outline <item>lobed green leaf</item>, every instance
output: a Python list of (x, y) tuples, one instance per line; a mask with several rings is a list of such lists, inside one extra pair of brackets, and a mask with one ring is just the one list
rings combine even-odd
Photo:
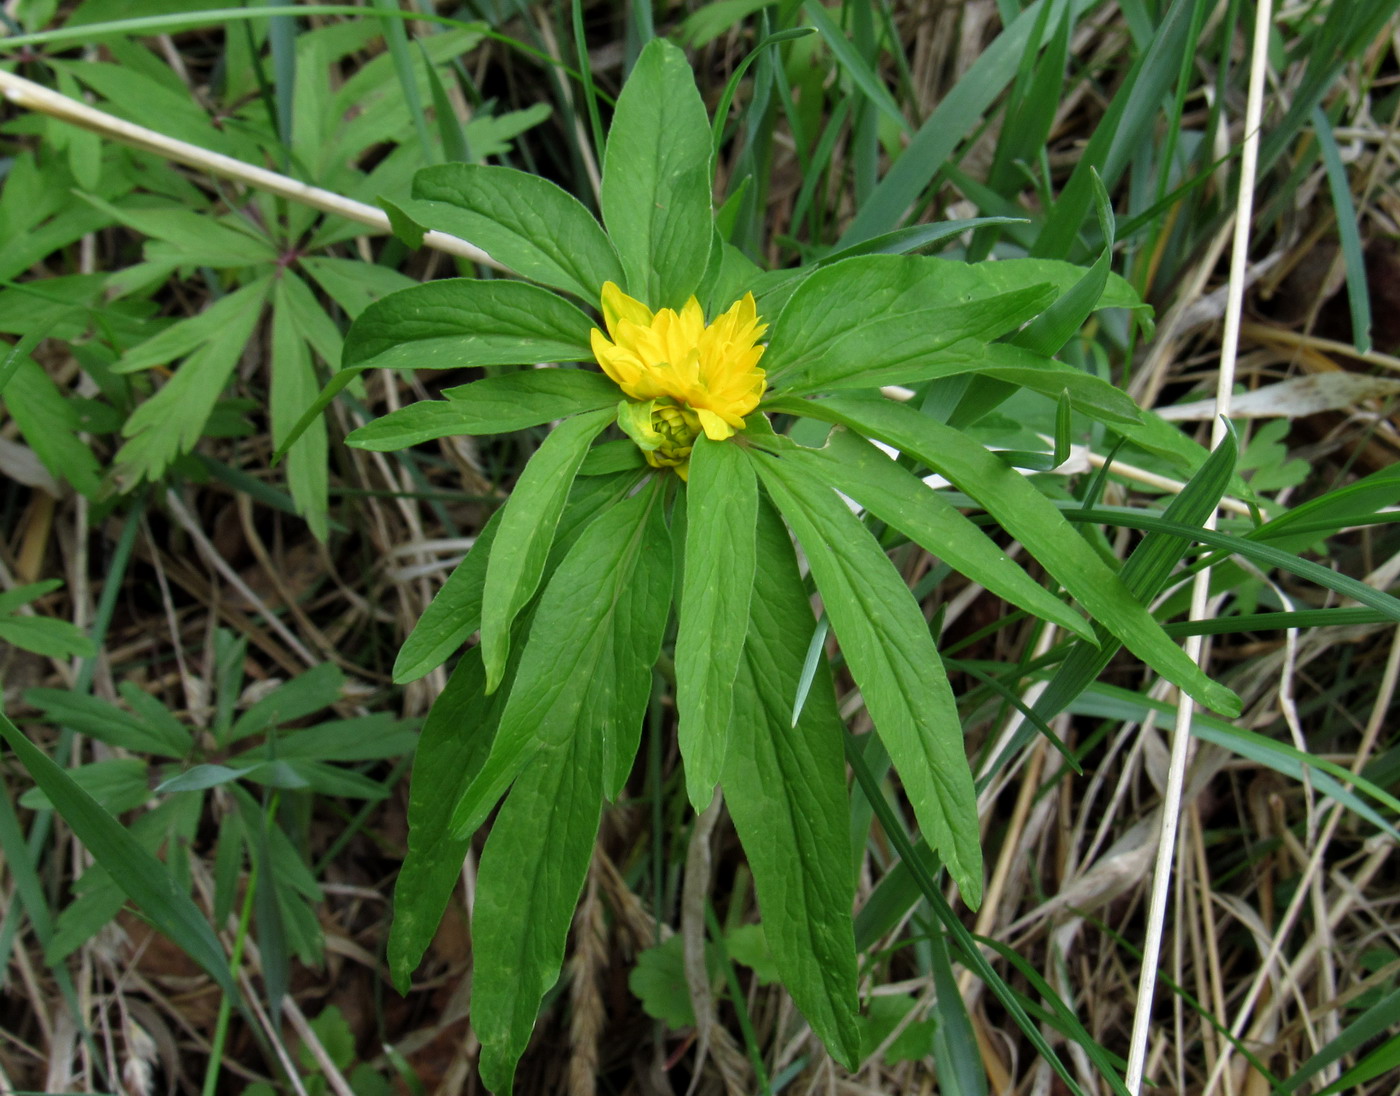
[(503, 511), (497, 537), (500, 547), (488, 556), (482, 598), (481, 642), (490, 692), (500, 684), (509, 650), (511, 623), (538, 588), (561, 514), (578, 469), (591, 442), (615, 418), (615, 409), (587, 413), (566, 421), (549, 434), (523, 470)]
[(699, 285), (707, 264), (713, 230), (711, 203), (711, 141), (708, 117), (684, 52), (660, 37), (644, 47), (618, 99), (605, 149), (601, 195), (602, 214), (627, 276), (627, 291), (653, 308), (680, 308)]
[(763, 563), (755, 573), (748, 625), (734, 687), (745, 702), (734, 710), (723, 774), (727, 805), (754, 875), (766, 939), (784, 984), (807, 1020), (839, 1061), (853, 1069), (858, 1052), (855, 950), (851, 914), (854, 892), (846, 818), (848, 813), (841, 725), (829, 669), (823, 659), (795, 727), (791, 715), (813, 625), (811, 607), (783, 521), (765, 501), (757, 507), (757, 548)]
[(445, 391), (449, 399), (421, 401), (384, 416), (352, 432), (346, 439), (348, 445), (378, 451), (390, 451), (446, 436), (495, 434), (528, 428), (581, 413), (615, 406), (622, 396), (616, 384), (602, 374), (578, 369), (538, 369), (490, 377)]
[(875, 539), (829, 486), (813, 482), (801, 465), (780, 456), (753, 450), (755, 465), (764, 484), (803, 547), (825, 607), (873, 721), (894, 762), (926, 839), (944, 858), (967, 903), (975, 908), (981, 897), (981, 855), (975, 797), (955, 701), (926, 622), (911, 593)]
[(595, 218), (575, 197), (545, 178), (505, 167), (458, 163), (433, 166), (419, 171), (413, 181), (413, 199), (397, 203), (418, 223), (469, 240), (525, 278), (569, 292), (592, 304), (600, 300), (603, 282), (623, 283), (624, 273), (617, 253)]
[(1231, 716), (1240, 713), (1236, 694), (1208, 678), (1170, 639), (1123, 582), (1073, 530), (1052, 503), (1021, 475), (973, 440), (906, 405), (880, 400), (835, 397), (807, 402), (796, 412), (843, 424), (912, 455), (949, 479), (954, 485), (984, 506), (1089, 612), (1138, 657), (1209, 708)]
[(684, 574), (679, 607), (679, 627), (676, 642), (676, 697), (679, 745), (685, 764), (686, 786), (691, 803), (698, 812), (708, 806), (724, 763), (731, 724), (735, 679), (746, 632), (755, 571), (754, 525), (759, 494), (752, 466), (737, 444), (710, 441), (701, 436), (692, 451), (687, 492)]
[[(650, 688), (652, 667), (658, 655), (671, 592), (671, 543), (662, 516), (656, 486), (622, 501), (588, 524), (553, 574), (541, 598), (488, 762), (455, 806), (450, 826), (457, 835), (473, 832), (538, 750), (561, 747), (580, 733), (601, 740), (604, 764), (595, 794), (615, 795), (630, 769)], [(504, 526), (491, 560), (496, 559), (504, 542)]]

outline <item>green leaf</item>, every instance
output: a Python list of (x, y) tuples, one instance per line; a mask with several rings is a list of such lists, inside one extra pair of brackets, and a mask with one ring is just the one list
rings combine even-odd
[(1164, 634), (1158, 624), (1087, 543), (1073, 531), (1051, 501), (1033, 487), (1027, 479), (971, 439), (908, 406), (890, 401), (834, 397), (794, 407), (793, 412), (843, 424), (913, 455), (977, 501), (1049, 571), (1099, 621), (1133, 653), (1206, 706), (1227, 715), (1238, 715), (1241, 706), (1234, 693), (1213, 681)]
[(1069, 393), (1073, 409), (1110, 424), (1116, 429), (1135, 426), (1143, 422), (1142, 412), (1130, 397), (1119, 388), (1081, 369), (1066, 365), (1009, 343), (992, 343), (985, 348), (985, 356), (976, 369), (979, 374), (1008, 384), (1028, 389), (1057, 401), (1064, 392)]
[(488, 1091), (510, 1094), (516, 1064), (530, 1037), (542, 998), (558, 979), (568, 930), (589, 863), (601, 811), (600, 787), (606, 770), (603, 741), (587, 723), (563, 741), (539, 751), (515, 784), (493, 825), (480, 862), (472, 927), (474, 950), (472, 1024), (482, 1044), (479, 1070)]
[(466, 164), (449, 164), (425, 168), (414, 175), (413, 200), (399, 203), (419, 223), (471, 241), (523, 277), (573, 294), (593, 305), (599, 302), (604, 281), (624, 282), (620, 259), (597, 221), (577, 199), (549, 180), (507, 167)]
[(21, 585), (7, 591), (0, 592), (0, 614), (8, 614), (62, 587), (63, 579), (48, 579), (43, 581)]
[(794, 461), (847, 496), (976, 583), (1009, 602), (1095, 643), (1092, 628), (1007, 556), (991, 538), (939, 494), (868, 441), (841, 427), (832, 432), (824, 449), (783, 449), (784, 459)]
[(78, 197), (100, 209), (111, 218), (145, 235), (164, 242), (164, 247), (146, 244), (147, 258), (159, 258), (181, 265), (232, 268), (269, 265), (277, 260), (277, 252), (267, 240), (251, 235), (240, 228), (228, 227), (206, 214), (169, 204), (154, 208), (117, 207), (91, 194), (79, 193)]
[(92, 657), (96, 651), (90, 639), (71, 622), (47, 617), (14, 615), (0, 617), (0, 640), (43, 656), (61, 659), (77, 656)]
[(395, 887), (393, 920), (388, 945), (388, 959), (394, 984), (401, 994), (408, 992), (410, 977), (436, 932), (472, 839), (453, 837), (449, 825), (452, 808), (481, 767), (489, 753), (505, 698), (485, 694), (485, 676), (478, 647), (464, 654), (425, 721), (418, 744), (409, 788), (409, 846)]
[[(1236, 440), (1232, 430), (1187, 484), (1171, 501), (1162, 516), (1164, 520), (1200, 525), (1215, 510), (1233, 475), (1238, 451)], [(1047, 720), (1057, 714), (1099, 675), (1120, 647), (1101, 624), (1097, 628), (1099, 636), (1094, 647), (1077, 644), (1072, 648), (1035, 704), (1036, 714)], [(1189, 541), (1150, 531), (1135, 547), (1120, 571), (1120, 577), (1134, 597), (1145, 603), (1151, 603), (1165, 586), (1177, 564), (1190, 546)]]
[(601, 373), (563, 368), (531, 370), (491, 377), (445, 391), (448, 400), (419, 402), (380, 418), (352, 432), (346, 439), (348, 445), (378, 451), (391, 451), (445, 436), (493, 434), (528, 428), (576, 414), (616, 406), (621, 395), (617, 385)]
[[(415, 680), (443, 663), (455, 651), (480, 627), (481, 593), (488, 558), (502, 512), (497, 509), (478, 536), (469, 554), (457, 567), (421, 617), (402, 648), (393, 668), (397, 684)], [(592, 480), (576, 481), (560, 521), (546, 570), (563, 556), (588, 522), (604, 512), (636, 485), (637, 475), (613, 476), (610, 470), (601, 470)], [(623, 443), (635, 455), (637, 450), (629, 443)]]
[(616, 104), (604, 158), (601, 200), (603, 217), (626, 274), (628, 292), (653, 308), (680, 308), (698, 287), (707, 264), (712, 231), (711, 192), (711, 149), (708, 119), (689, 64), (681, 50), (660, 37), (644, 47)]
[(271, 277), (265, 277), (220, 299), (198, 317), (178, 324), (140, 346), (117, 367), (121, 373), (170, 361), (177, 344), (173, 335), (183, 328), (182, 339), (195, 339), (197, 346), (156, 394), (136, 408), (121, 431), (128, 440), (116, 454), (117, 474), (124, 487), (159, 479), (173, 460), (194, 447), (252, 335), (271, 284)]
[(132, 834), (100, 806), (5, 717), (0, 714), (0, 734), (99, 865), (106, 869), (123, 892), (144, 911), (149, 920), (212, 978), (230, 998), (237, 1002), (241, 996), (230, 971), (228, 959), (203, 914), (176, 884), (167, 868), (142, 846)]
[(395, 684), (404, 684), (418, 679), (439, 666), (480, 627), (482, 592), (488, 558), (504, 511), (498, 509), (481, 530), (467, 555), (456, 567), (420, 617), (399, 652), (392, 670)]
[(497, 280), (450, 279), (418, 285), (390, 294), (364, 308), (346, 336), (341, 369), (301, 417), (277, 452), (278, 459), (345, 387), (367, 368), (427, 368), (448, 369), (593, 360), (589, 334), (593, 324), (581, 311), (552, 292), (525, 283)]
[[(641, 1003), (644, 1012), (667, 1025), (674, 1032), (694, 1025), (695, 1017), (685, 974), (683, 947), (685, 938), (677, 932), (662, 943), (639, 952), (628, 976), (628, 988)], [(713, 953), (707, 948), (706, 959)]]
[(489, 760), (455, 808), (450, 828), (459, 835), (474, 831), (510, 784), (540, 750), (562, 748), (573, 736), (597, 738), (602, 745), (604, 765), (597, 791), (615, 796), (632, 762), (651, 685), (651, 673), (665, 627), (672, 580), (670, 539), (663, 521), (656, 485), (612, 507), (586, 527), (549, 581), (535, 615)]
[(869, 388), (888, 383), (911, 382), (968, 371), (983, 354), (985, 343), (1019, 326), (1047, 306), (1056, 296), (1049, 286), (1029, 281), (1008, 292), (991, 285), (982, 271), (988, 264), (970, 265), (925, 256), (875, 255), (850, 258), (817, 270), (794, 291), (775, 321), (763, 363), (770, 384), (780, 392), (802, 393), (842, 387)]
[[(315, 398), (319, 386), (307, 334), (298, 324), (298, 317), (305, 309), (320, 310), (308, 286), (292, 272), (284, 270), (274, 285), (271, 331), (271, 377), (270, 410), (273, 444), (280, 445), (294, 426), (300, 410)], [(298, 442), (290, 448), (287, 464), (287, 482), (298, 513), (305, 518), (314, 536), (324, 543), (328, 536), (329, 445), (325, 421), (320, 418), (308, 425)]]
[(334, 662), (325, 662), (278, 686), (247, 709), (234, 723), (229, 733), (228, 741), (235, 742), (273, 727), (312, 715), (339, 701), (345, 683), (343, 674)]
[(679, 744), (685, 764), (686, 783), (690, 801), (698, 812), (708, 805), (723, 766), (731, 724), (735, 680), (747, 626), (755, 569), (754, 527), (758, 497), (753, 468), (737, 444), (711, 441), (701, 436), (692, 451), (687, 492), (684, 577), (680, 600), (678, 633), (676, 643), (676, 697)]
[(77, 437), (82, 423), (74, 404), (65, 397), (44, 369), (27, 356), (19, 356), (13, 362), (13, 371), (5, 388), (5, 405), (18, 428), (45, 468), (57, 478), (65, 480), (88, 499), (96, 499), (101, 489), (101, 468), (92, 451)]
[(525, 283), (502, 280), (483, 281), (463, 278), (431, 282), (390, 294), (365, 308), (346, 334), (343, 367), (414, 368), (461, 368), (500, 365), (592, 360), (589, 331), (594, 326), (586, 315), (553, 292)]
[(509, 649), (511, 623), (538, 588), (566, 499), (589, 444), (615, 418), (615, 408), (586, 413), (566, 421), (548, 435), (521, 474), (504, 509), (497, 537), (501, 547), (488, 557), (482, 596), (481, 642), (490, 693), (500, 685)]
[[(90, 763), (70, 771), (69, 775), (76, 786), (89, 795), (105, 810), (115, 815), (141, 806), (151, 798), (152, 792), (148, 780), (148, 770), (145, 761), (133, 758), (117, 758)], [(35, 786), (20, 796), (20, 805), (32, 810), (53, 810), (54, 805), (42, 789)]]
[(35, 688), (24, 692), (25, 701), (43, 712), (47, 720), (108, 744), (135, 752), (178, 759), (186, 755), (193, 744), (188, 732), (177, 720), (152, 720), (139, 713), (128, 713), (107, 702), (91, 696), (69, 690)]
[(981, 897), (981, 857), (975, 797), (955, 701), (927, 624), (910, 591), (870, 533), (828, 485), (813, 482), (800, 467), (780, 456), (753, 451), (759, 475), (802, 545), (827, 612), (867, 708), (903, 782), (924, 836), (945, 860), (968, 905), (975, 908)]
[(840, 1062), (853, 1069), (858, 1052), (855, 949), (851, 918), (854, 889), (846, 821), (848, 810), (841, 726), (829, 670), (823, 659), (796, 727), (790, 717), (814, 622), (789, 535), (775, 511), (765, 502), (758, 507), (757, 550), (762, 563), (755, 572), (748, 630), (734, 688), (737, 699), (723, 773), (727, 805), (753, 871), (766, 939), (785, 985), (805, 1017)]

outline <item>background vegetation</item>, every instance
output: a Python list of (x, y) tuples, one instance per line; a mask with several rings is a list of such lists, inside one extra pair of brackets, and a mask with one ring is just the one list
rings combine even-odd
[[(42, 753), (11, 738), (0, 799), (0, 1088), (56, 1092), (478, 1092), (468, 1004), (473, 859), (410, 994), (400, 998), (383, 975), (389, 901), (405, 842), (405, 772), (442, 670), (402, 690), (389, 685), (397, 647), (538, 444), (539, 430), (372, 454), (339, 443), (366, 419), (475, 377), (471, 370), (366, 374), (275, 468), (270, 456), (337, 365), (346, 324), (386, 291), (484, 267), (36, 113), (10, 110), (0, 136), (0, 328), (14, 344), (0, 356), (0, 667), (5, 709)], [(1157, 311), (1150, 338), (1122, 313), (1101, 314), (1061, 354), (1158, 410), (1160, 445), (1108, 455), (1093, 431), (1076, 432), (1071, 461), (1034, 480), (1053, 499), (1124, 507), (1124, 525), (1083, 527), (1104, 558), (1121, 562), (1194, 471), (1184, 440), (1208, 437), (1254, 5), (1240, 0), (925, 0), (911, 3), (441, 4), (210, 8), (207, 1), (19, 0), (4, 6), (0, 67), (143, 126), (365, 203), (405, 196), (417, 167), (452, 160), (503, 162), (551, 178), (591, 206), (610, 101), (643, 42), (662, 33), (687, 47), (716, 126), (721, 221), (751, 258), (776, 269), (896, 232), (881, 245), (973, 259), (1029, 254), (1092, 264), (1103, 251)], [(1400, 1057), (1399, 739), (1390, 720), (1400, 658), (1394, 620), (1291, 573), (1300, 557), (1384, 591), (1395, 586), (1397, 295), (1397, 5), (1317, 1), (1279, 7), (1273, 23), (1236, 417), (1246, 482), (1231, 484), (1221, 528), (1241, 535), (1269, 516), (1278, 559), (1218, 559), (1210, 621), (1184, 621), (1193, 556), (1150, 597), (1175, 634), (1210, 631), (1207, 668), (1245, 699), (1238, 722), (1198, 716), (1147, 1075), (1166, 1092), (1394, 1092)], [(866, 1064), (850, 1076), (829, 1060), (771, 976), (746, 867), (726, 818), (695, 820), (686, 804), (666, 703), (654, 704), (640, 767), (603, 825), (560, 984), (545, 1004), (519, 1092), (960, 1092), (1118, 1091), (1128, 1041), (1174, 697), (1129, 662), (1115, 663), (1047, 727), (1021, 713), (1066, 654), (1055, 635), (894, 540), (894, 557), (922, 599), (958, 688), (990, 864), (986, 903), (964, 919), (1023, 1017), (949, 952), (882, 757), (863, 756), (876, 781), (853, 809)], [(988, 445), (1045, 454), (1057, 425), (1011, 402), (975, 426)], [(125, 826), (100, 847), (101, 819), (33, 787), (48, 756)], [(157, 935), (125, 901), (133, 885), (156, 920), (189, 893), (204, 919)], [(710, 979), (688, 988), (681, 949), (703, 935)], [(685, 871), (711, 873), (711, 903), (684, 907)], [(1113, 233), (1094, 216), (1094, 171), (1113, 199)], [(969, 232), (924, 227), (971, 217), (1009, 218)], [(853, 690), (842, 705), (857, 735), (869, 725)]]

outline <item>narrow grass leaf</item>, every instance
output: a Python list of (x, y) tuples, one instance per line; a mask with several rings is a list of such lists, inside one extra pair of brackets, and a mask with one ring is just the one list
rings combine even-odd
[(1371, 309), (1365, 260), (1357, 223), (1357, 216), (1347, 176), (1330, 122), (1321, 108), (1316, 106), (1310, 116), (1328, 181), (1345, 269), (1354, 345), (1363, 354), (1371, 349)]
[[(1191, 734), (1296, 781), (1309, 780), (1316, 791), (1333, 799), (1395, 840), (1400, 840), (1400, 800), (1375, 784), (1330, 761), (1199, 711), (1192, 717)], [(1067, 709), (1075, 714), (1132, 722), (1151, 722), (1163, 728), (1171, 728), (1176, 717), (1176, 706), (1098, 682), (1075, 699)], [(1356, 793), (1360, 792), (1392, 814), (1389, 819)]]
[(785, 985), (804, 1016), (839, 1061), (853, 1069), (858, 1052), (855, 952), (851, 916), (854, 882), (849, 866), (848, 804), (842, 749), (842, 730), (829, 669), (821, 664), (796, 727), (791, 718), (792, 701), (805, 660), (813, 616), (788, 533), (779, 517), (766, 502), (758, 507), (757, 544), (764, 565), (755, 573), (748, 628), (735, 686), (744, 708), (735, 710), (723, 775), (727, 805), (753, 872), (766, 940)]
[(757, 485), (752, 465), (738, 444), (711, 441), (698, 437), (691, 457), (686, 506), (685, 562), (676, 645), (676, 698), (679, 744), (684, 761), (687, 791), (692, 805), (699, 812), (707, 807), (723, 766), (730, 733), (736, 675), (747, 629), (756, 562), (754, 531), (758, 500)]
[(712, 226), (710, 125), (688, 61), (678, 48), (664, 39), (654, 39), (643, 50), (616, 104), (604, 159), (601, 199), (603, 217), (626, 273), (628, 292), (653, 308), (680, 308), (697, 288), (707, 264)]
[(804, 403), (803, 413), (828, 421), (841, 423), (912, 455), (940, 473), (983, 506), (1099, 621), (1136, 655), (1209, 708), (1233, 716), (1241, 709), (1236, 694), (1209, 679), (1163, 632), (1156, 621), (1083, 539), (1071, 530), (1054, 504), (1019, 474), (973, 440), (909, 407), (892, 401), (833, 397)]
[(572, 195), (547, 179), (505, 167), (450, 163), (421, 170), (414, 176), (413, 199), (398, 204), (419, 223), (471, 241), (527, 279), (571, 293), (593, 305), (600, 299), (603, 282), (623, 283), (625, 277), (616, 251), (593, 215)]
[(621, 396), (617, 385), (603, 374), (577, 369), (560, 368), (532, 370), (485, 378), (444, 392), (448, 399), (421, 401), (381, 417), (353, 431), (346, 440), (350, 446), (377, 451), (392, 451), (446, 436), (496, 434), (529, 428), (578, 414), (616, 406)]
[(903, 824), (882, 792), (853, 737), (847, 733), (845, 739), (846, 757), (861, 787), (899, 857), (899, 867), (906, 867), (923, 898), (927, 901), (955, 947), (959, 959), (989, 987), (1036, 1050), (1051, 1066), (1074, 1096), (1085, 1096), (1083, 1091), (1024, 1007), (1022, 998), (997, 972), (987, 959), (977, 941), (952, 909), (935, 881), (927, 861), (933, 856), (921, 857), (905, 832)]
[(803, 11), (861, 94), (878, 110), (905, 132), (911, 131), (911, 126), (878, 76), (823, 6), (814, 0), (804, 0)]
[(1076, 238), (1095, 200), (1095, 174), (1101, 177), (1103, 184), (1111, 188), (1118, 182), (1140, 143), (1142, 134), (1150, 130), (1179, 72), (1183, 45), (1191, 24), (1190, 14), (1197, 0), (1175, 0), (1160, 21), (1146, 50), (1138, 56), (1118, 89), (1052, 209), (1032, 248), (1032, 256), (1060, 259), (1071, 257), (1076, 249)]
[(0, 714), (0, 734), (96, 861), (109, 872), (125, 894), (139, 906), (155, 927), (175, 943), (236, 1002), (240, 994), (230, 972), (228, 960), (207, 921), (190, 897), (177, 887), (168, 869), (143, 848), (127, 829), (73, 783), (72, 779), (19, 731), (6, 717)]
[(981, 896), (981, 855), (974, 793), (955, 701), (927, 625), (907, 586), (870, 533), (828, 485), (813, 482), (803, 469), (781, 457), (755, 451), (755, 465), (763, 482), (803, 547), (828, 615), (873, 720), (895, 764), (925, 836), (942, 855), (969, 906), (977, 906)]
[(589, 445), (615, 417), (615, 409), (587, 413), (567, 420), (550, 433), (527, 464), (505, 506), (497, 535), (499, 546), (488, 558), (482, 595), (481, 641), (490, 693), (500, 684), (510, 644), (510, 628), (516, 616), (537, 590), (570, 488)]
[(1394, 1025), (1395, 1017), (1400, 1014), (1400, 989), (1396, 989), (1368, 1008), (1359, 1016), (1350, 1022), (1340, 1034), (1310, 1058), (1296, 1071), (1271, 1092), (1271, 1096), (1285, 1096), (1297, 1090), (1312, 1077), (1345, 1055), (1358, 1053), (1368, 1042), (1383, 1034)]
[(945, 164), (954, 162), (954, 150), (969, 131), (976, 127), (1013, 80), (1030, 42), (1043, 4), (1053, 8), (1050, 20), (1077, 20), (1082, 13), (1095, 5), (1098, 0), (1039, 0), (1029, 6), (983, 51), (923, 123), (839, 239), (838, 247), (847, 247), (895, 229), (926, 187), (936, 178)]
[[(1201, 468), (1171, 502), (1163, 516), (1167, 519), (1193, 525), (1201, 524), (1215, 509), (1233, 475), (1238, 451), (1234, 434), (1230, 431)], [(1096, 647), (1077, 644), (1069, 653), (1034, 707), (1041, 719), (1050, 719), (1097, 678), (1120, 647), (1101, 623)], [(1150, 531), (1132, 551), (1118, 574), (1133, 596), (1149, 604), (1162, 589), (1190, 545), (1187, 541)], [(1007, 752), (1015, 747), (1008, 743)]]
[(373, 6), (380, 14), (385, 42), (389, 50), (407, 111), (412, 120), (423, 160), (430, 162), (435, 161), (438, 157), (428, 129), (404, 22), (400, 19), (384, 17), (390, 13), (397, 14), (396, 0), (372, 0)]
[(932, 1014), (938, 1019), (934, 1032), (935, 1058), (939, 1064), (941, 1093), (945, 1096), (986, 1096), (988, 1091), (986, 1070), (981, 1060), (976, 1037), (963, 995), (958, 986), (945, 938), (939, 935), (931, 935), (928, 941), (930, 959), (936, 996)]
[[(474, 831), (507, 788), (540, 750), (563, 748), (574, 735), (598, 739), (605, 764), (594, 794), (614, 795), (621, 782), (617, 772), (631, 765), (626, 746), (635, 747), (651, 685), (651, 670), (659, 650), (672, 583), (670, 538), (665, 528), (655, 487), (617, 504), (588, 525), (553, 574), (541, 598), (489, 759), (452, 811), (451, 830), (460, 835)], [(492, 561), (506, 542), (504, 525)]]

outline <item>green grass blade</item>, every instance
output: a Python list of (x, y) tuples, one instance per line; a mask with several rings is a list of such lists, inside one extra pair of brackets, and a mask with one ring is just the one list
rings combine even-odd
[(100, 806), (4, 716), (0, 714), (0, 734), (79, 839), (156, 928), (173, 941), (233, 999), (240, 999), (226, 956), (206, 918), (186, 893), (177, 887), (168, 869), (138, 843), (128, 830)]
[(1330, 122), (1320, 106), (1312, 111), (1311, 120), (1328, 181), (1345, 269), (1354, 345), (1364, 354), (1371, 349), (1371, 309), (1365, 260), (1357, 223), (1357, 217), (1346, 173)]

